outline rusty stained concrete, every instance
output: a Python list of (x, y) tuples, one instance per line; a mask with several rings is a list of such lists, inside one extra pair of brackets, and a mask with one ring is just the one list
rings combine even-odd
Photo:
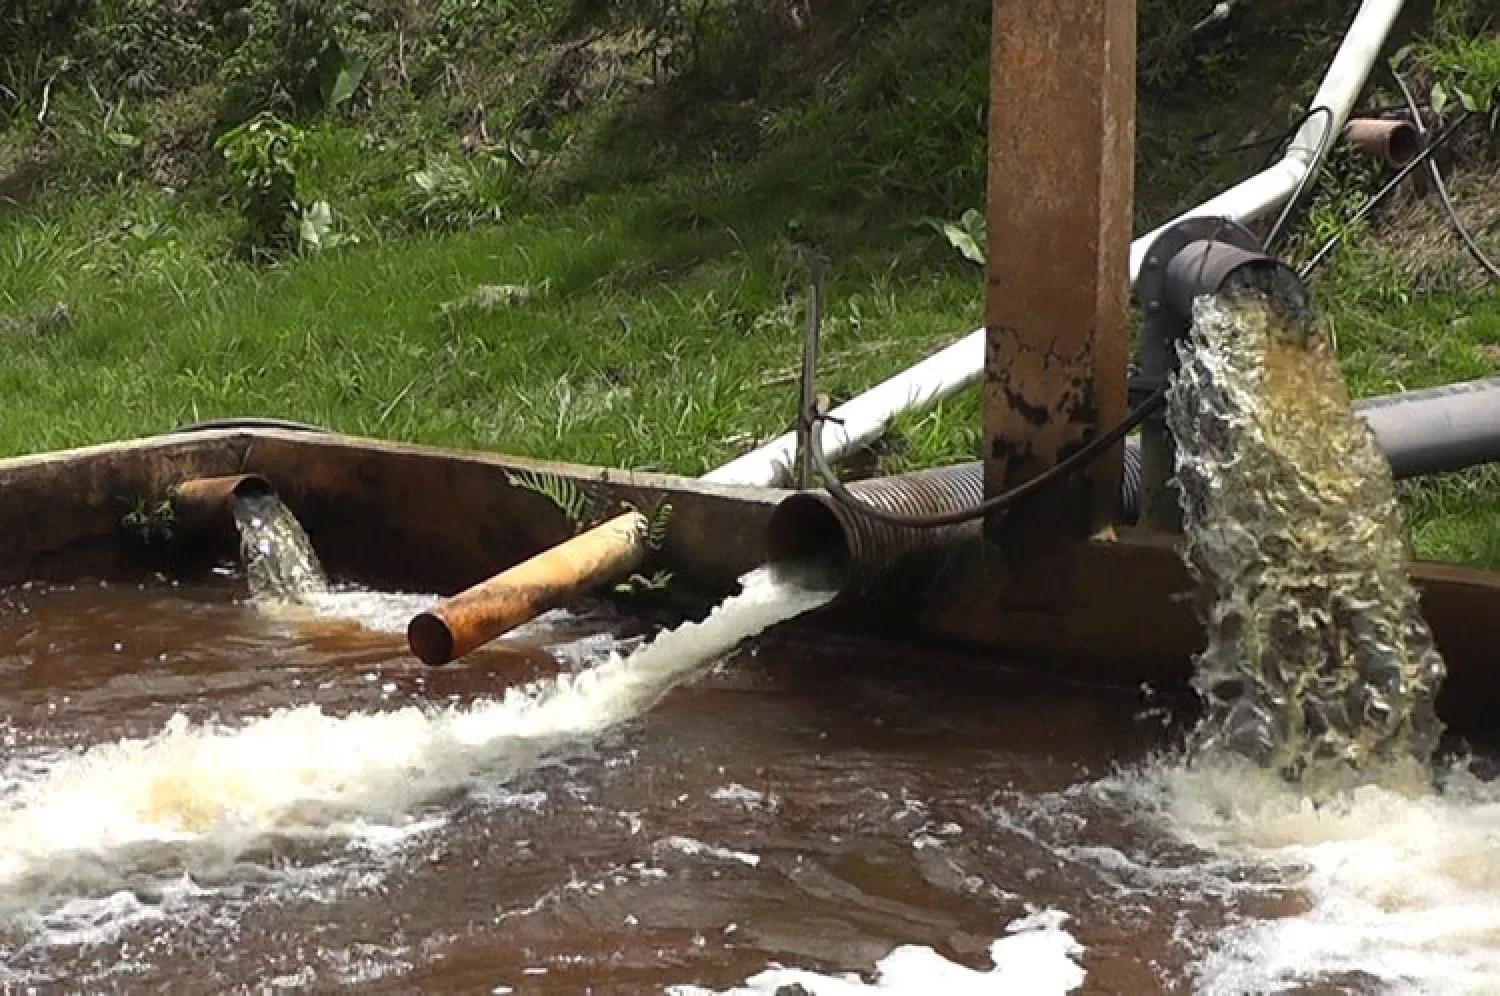
[[(137, 579), (177, 567), (172, 558), (160, 561), (122, 529), (121, 516), (140, 500), (154, 501), (190, 478), (250, 472), (264, 474), (302, 519), (330, 570), (342, 578), (404, 590), (457, 591), (556, 543), (570, 532), (560, 513), (543, 497), (509, 483), (512, 470), (547, 472), (644, 509), (666, 500), (675, 506), (659, 566), (678, 572), (684, 588), (715, 598), (733, 591), (736, 576), (762, 562), (769, 515), (789, 491), (717, 486), (666, 475), (594, 468), (348, 437), (256, 429), (192, 433), (0, 461), (0, 585), (29, 580)], [(1188, 575), (1171, 537), (1125, 529), (1117, 541), (1068, 544), (1039, 561), (1023, 585), (991, 545), (975, 542), (945, 553), (928, 577), (907, 576), (889, 600), (853, 598), (802, 621), (825, 641), (838, 631), (913, 638), (930, 647), (950, 646), (964, 655), (1023, 666), (1034, 659), (1049, 673), (1116, 683), (1185, 682), (1204, 637)], [(1457, 732), (1494, 731), (1493, 706), (1500, 682), (1491, 663), (1500, 637), (1500, 573), (1418, 562), (1411, 571), (1423, 595), (1423, 610), (1451, 669), (1438, 710)], [(1064, 592), (1080, 610), (1060, 617), (1051, 605)]]

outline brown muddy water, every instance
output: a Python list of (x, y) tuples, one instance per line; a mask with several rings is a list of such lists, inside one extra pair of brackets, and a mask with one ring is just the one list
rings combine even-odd
[[(600, 607), (551, 614), (452, 673), (413, 668), (400, 629), (431, 598), (334, 591), (293, 612), (247, 601), (241, 577), (194, 584), (19, 586), (0, 595), (0, 990), (13, 991), (656, 993), (811, 991), (816, 993), (1493, 992), (1500, 977), (1500, 793), (1456, 768), (1441, 791), (1368, 789), (1318, 808), (1247, 768), (1185, 771), (1172, 752), (1182, 733), (1144, 690), (1077, 687), (1009, 672), (997, 664), (823, 634), (806, 619), (719, 653), (703, 629), (679, 631), (642, 654), (643, 628)], [(752, 581), (736, 611), (755, 615), (719, 643), (821, 600)]]

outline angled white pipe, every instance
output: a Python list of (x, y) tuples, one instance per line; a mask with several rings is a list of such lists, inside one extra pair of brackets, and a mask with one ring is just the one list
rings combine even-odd
[[(1188, 217), (1226, 217), (1245, 225), (1281, 208), (1319, 163), (1329, 136), (1341, 133), (1405, 0), (1366, 0), (1362, 4), (1309, 107), (1328, 107), (1330, 114), (1313, 114), (1296, 133), (1282, 161), (1137, 239), (1130, 246), (1129, 274), (1133, 285), (1149, 247), (1164, 229)], [(829, 460), (837, 460), (879, 438), (899, 413), (925, 407), (977, 383), (984, 374), (985, 328), (980, 328), (939, 352), (833, 410), (829, 415), (838, 422), (824, 423), (822, 441)], [(796, 449), (796, 432), (787, 433), (703, 476), (703, 480), (715, 483), (754, 486), (779, 486), (790, 480)]]
[(1332, 144), (1327, 138), (1342, 132), (1405, 0), (1364, 0), (1309, 107), (1309, 111), (1325, 106), (1330, 113), (1314, 113), (1304, 122), (1292, 140), (1284, 157), (1270, 168), (1246, 180), (1136, 240), (1131, 246), (1130, 273), (1134, 282), (1147, 250), (1165, 229), (1188, 217), (1226, 217), (1241, 224), (1252, 222), (1283, 206), (1309, 174), (1317, 169)]

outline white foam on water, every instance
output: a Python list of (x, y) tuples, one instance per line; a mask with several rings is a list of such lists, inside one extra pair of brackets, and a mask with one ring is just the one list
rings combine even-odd
[(147, 871), (171, 875), (216, 873), (271, 841), (349, 841), (387, 847), (433, 826), (432, 802), (483, 777), (502, 778), (562, 743), (590, 738), (647, 710), (675, 685), (753, 634), (830, 601), (833, 591), (809, 589), (764, 569), (745, 576), (742, 593), (727, 600), (702, 621), (667, 631), (626, 657), (615, 655), (590, 670), (511, 689), (502, 697), (449, 708), (410, 707), (388, 712), (332, 716), (313, 706), (280, 710), (248, 722), (194, 724), (179, 714), (153, 737), (120, 741), (6, 765), (0, 783), (0, 913), (31, 914), (71, 897), (111, 896), (119, 882)]
[(759, 808), (763, 803), (765, 798), (764, 793), (757, 791), (736, 783), (731, 784), (714, 789), (710, 793), (710, 798), (715, 801), (730, 804), (735, 804), (748, 808)]
[(799, 986), (816, 996), (859, 996), (866, 993), (887, 996), (1010, 996), (1058, 996), (1081, 989), (1087, 975), (1079, 963), (1083, 948), (1063, 927), (1068, 918), (1064, 912), (1047, 910), (1010, 923), (1006, 928), (1006, 936), (993, 942), (990, 952), (993, 968), (977, 971), (948, 960), (927, 946), (901, 945), (877, 963), (873, 981), (867, 982), (854, 973), (834, 975), (774, 966), (746, 980), (742, 986), (718, 992), (695, 986), (668, 987), (668, 996), (773, 996), (785, 986)]
[(1277, 992), (1296, 986), (1360, 977), (1383, 993), (1440, 994), (1500, 993), (1500, 786), (1484, 783), (1459, 767), (1447, 772), (1440, 790), (1408, 779), (1403, 789), (1367, 784), (1315, 803), (1273, 774), (1247, 764), (1226, 762), (1215, 765), (1154, 764), (1117, 778), (1114, 784), (1182, 841), (1208, 853), (1210, 861), (1232, 860), (1248, 870), (1271, 871), (1292, 888), (1286, 917), (1240, 918), (1215, 936), (1198, 939), (1195, 993), (1214, 994)]
[(354, 588), (336, 588), (308, 595), (307, 608), (318, 616), (349, 620), (375, 632), (390, 634), (404, 634), (412, 617), (432, 608), (439, 600), (435, 595), (423, 594), (380, 592)]
[(734, 850), (706, 843), (696, 839), (679, 835), (666, 838), (657, 842), (653, 847), (653, 851), (659, 855), (666, 851), (673, 851), (689, 857), (702, 857), (721, 862), (736, 862), (753, 868), (759, 866), (762, 858), (757, 854)]

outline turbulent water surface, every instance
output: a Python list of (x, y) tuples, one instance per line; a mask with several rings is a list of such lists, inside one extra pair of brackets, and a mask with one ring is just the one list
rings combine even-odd
[[(0, 991), (305, 991), (706, 994), (1487, 993), (1500, 981), (1500, 791), (1459, 763), (1425, 766), (1439, 732), (1430, 699), (1442, 672), (1408, 583), (1390, 480), (1348, 410), (1329, 355), (1254, 299), (1203, 304), (1171, 405), (1188, 505), (1189, 556), (1205, 583), (1211, 635), (1198, 680), (1211, 708), (1195, 736), (1151, 690), (1066, 687), (1003, 666), (777, 625), (829, 600), (827, 585), (758, 571), (707, 619), (655, 635), (598, 607), (548, 615), (447, 670), (414, 666), (400, 634), (431, 596), (372, 593), (329, 584), (295, 520), (278, 507), (241, 508), (247, 574), (204, 584), (21, 586), (0, 594)], [(1315, 782), (1320, 771), (1359, 772), (1360, 778)]]
[(1182, 764), (1159, 706), (1134, 692), (1061, 688), (972, 662), (792, 628), (721, 658), (736, 634), (766, 621), (768, 589), (752, 580), (736, 631), (689, 627), (649, 651), (637, 626), (601, 610), (552, 614), (451, 672), (408, 666), (399, 623), (431, 599), (332, 589), (314, 606), (274, 612), (235, 597), (236, 586), (26, 586), (0, 596), (0, 743), (0, 988), (217, 992), (346, 988), (395, 992), (771, 992), (792, 981), (816, 992), (984, 992), (1476, 992), (1500, 967), (1500, 792), (1456, 768), (1442, 790), (1369, 787), (1317, 807), (1259, 768)]

